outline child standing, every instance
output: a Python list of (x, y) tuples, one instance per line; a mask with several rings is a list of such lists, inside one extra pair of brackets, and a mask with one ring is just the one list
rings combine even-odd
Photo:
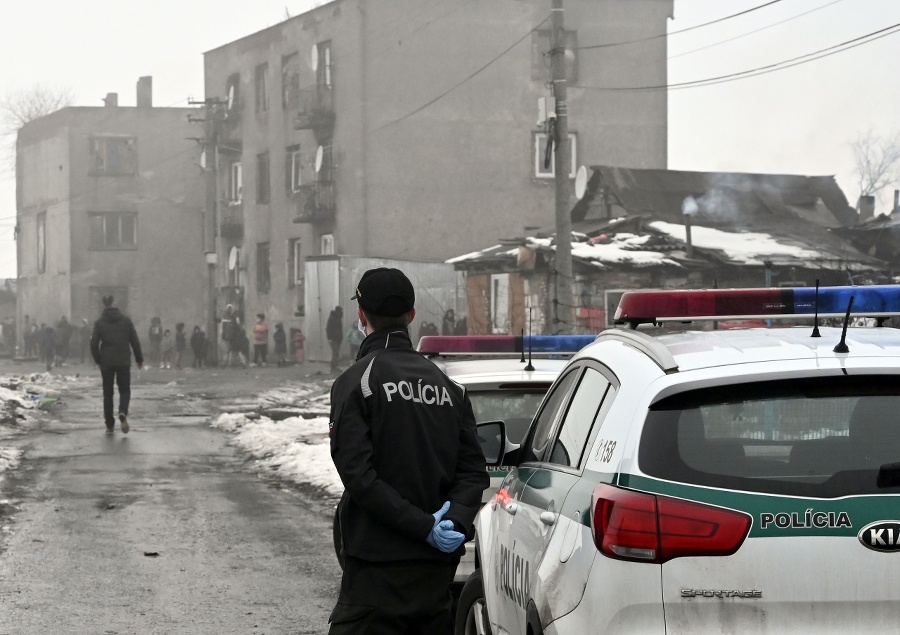
[(161, 341), (161, 355), (162, 353), (160, 368), (165, 369), (171, 368), (171, 363), (174, 345), (174, 341), (170, 329), (165, 329)]
[(252, 329), (254, 345), (254, 358), (253, 363), (260, 366), (265, 366), (267, 360), (268, 342), (268, 335), (269, 331), (267, 323), (265, 321), (265, 315), (259, 312), (256, 316), (256, 322)]
[(195, 325), (192, 335), (190, 339), (190, 343), (194, 357), (192, 367), (201, 369), (203, 368), (207, 352), (207, 338), (199, 325)]

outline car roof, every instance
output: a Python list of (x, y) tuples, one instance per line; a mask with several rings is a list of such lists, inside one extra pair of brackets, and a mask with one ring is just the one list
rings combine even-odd
[(530, 383), (543, 384), (552, 382), (565, 367), (569, 360), (540, 358), (532, 359), (530, 363), (534, 370), (526, 370), (529, 361), (521, 361), (521, 357), (517, 356), (513, 358), (486, 358), (482, 359), (464, 358), (432, 358), (453, 381), (468, 387), (480, 387), (484, 388), (497, 387), (501, 384), (526, 384)]
[(666, 373), (752, 363), (796, 360), (813, 362), (824, 359), (883, 358), (900, 358), (900, 331), (894, 328), (856, 327), (847, 330), (846, 341), (849, 353), (838, 353), (833, 350), (841, 340), (842, 329), (834, 327), (820, 328), (821, 337), (812, 337), (812, 326), (784, 328), (764, 328), (688, 331), (651, 336), (644, 332), (613, 329), (603, 332), (595, 343), (588, 346), (577, 354), (576, 358), (588, 357), (602, 360), (609, 357), (608, 351), (611, 342), (620, 342), (640, 351), (655, 362)]

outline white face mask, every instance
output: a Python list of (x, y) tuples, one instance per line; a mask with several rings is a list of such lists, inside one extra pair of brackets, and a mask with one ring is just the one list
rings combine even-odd
[(366, 331), (365, 327), (361, 321), (361, 319), (358, 319), (357, 329), (365, 336), (366, 336)]

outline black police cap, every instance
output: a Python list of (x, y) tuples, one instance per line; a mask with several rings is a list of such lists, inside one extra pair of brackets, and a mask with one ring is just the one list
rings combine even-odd
[(395, 268), (378, 267), (365, 272), (358, 283), (356, 293), (351, 299), (358, 300), (359, 306), (368, 313), (375, 315), (390, 317), (395, 317), (406, 314), (414, 308), (415, 294), (412, 284), (403, 272)]

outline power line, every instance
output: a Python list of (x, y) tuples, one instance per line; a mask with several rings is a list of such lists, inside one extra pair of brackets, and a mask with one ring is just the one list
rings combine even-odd
[(900, 32), (900, 22), (893, 25), (844, 42), (793, 58), (743, 71), (720, 76), (671, 84), (647, 86), (621, 87), (602, 87), (579, 85), (573, 85), (571, 87), (592, 90), (603, 90), (617, 92), (663, 90), (674, 90), (709, 86), (757, 76), (789, 68), (834, 55)]
[(704, 23), (678, 30), (662, 34), (626, 41), (611, 43), (591, 45), (577, 47), (577, 50), (586, 50), (604, 48), (619, 46), (665, 38), (674, 35), (687, 32), (735, 18), (769, 6), (782, 1), (783, 0), (770, 0), (770, 1), (743, 11), (736, 13)]
[(814, 8), (810, 10), (794, 15), (787, 18), (761, 27), (736, 36), (719, 41), (708, 45), (693, 49), (674, 55), (668, 57), (669, 60), (675, 59), (697, 52), (709, 49), (726, 43), (731, 42), (794, 20), (807, 15), (826, 8), (845, 0), (832, 0), (831, 2)]

